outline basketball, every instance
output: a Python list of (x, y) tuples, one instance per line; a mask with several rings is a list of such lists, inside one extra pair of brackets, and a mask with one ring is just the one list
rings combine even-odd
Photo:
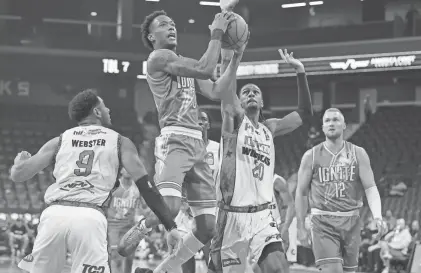
[(249, 31), (248, 26), (244, 19), (239, 15), (234, 13), (236, 20), (232, 22), (228, 25), (227, 29), (222, 39), (222, 48), (225, 49), (237, 49), (244, 45), (247, 42), (248, 38), (248, 33)]

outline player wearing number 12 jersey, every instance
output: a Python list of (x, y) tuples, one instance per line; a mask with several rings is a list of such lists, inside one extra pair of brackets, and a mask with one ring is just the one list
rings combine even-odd
[(144, 167), (141, 162), (134, 144), (127, 138), (108, 128), (111, 124), (109, 110), (99, 96), (89, 89), (76, 95), (69, 104), (69, 115), (71, 119), (77, 122), (78, 126), (67, 130), (60, 136), (48, 141), (33, 157), (27, 152), (20, 152), (15, 159), (15, 163), (11, 170), (11, 178), (16, 182), (22, 182), (31, 178), (50, 164), (54, 164), (54, 170), (53, 174), (56, 180), (46, 191), (44, 199), (48, 206), (42, 213), (32, 253), (24, 258), (19, 264), (20, 268), (33, 273), (61, 272), (66, 261), (66, 253), (70, 252), (72, 259), (71, 272), (97, 272), (110, 273), (107, 239), (107, 223), (105, 211), (108, 207), (113, 191), (118, 187), (117, 176), (123, 166), (133, 179), (139, 191), (148, 205), (161, 221), (169, 232), (168, 241), (170, 245), (177, 245), (180, 237), (175, 224), (167, 207), (158, 191), (148, 180), (148, 176)]
[[(283, 248), (281, 236), (272, 215), (271, 206), (273, 200), (274, 182), (275, 150), (273, 138), (293, 131), (310, 118), (312, 114), (310, 94), (302, 63), (286, 52), (280, 52), (283, 59), (296, 69), (299, 83), (298, 110), (281, 119), (269, 119), (265, 121), (259, 121), (263, 105), (262, 93), (259, 87), (253, 84), (248, 84), (242, 87), (238, 96), (235, 92), (235, 81), (232, 88), (222, 95), (222, 120), (221, 165), (217, 179), (218, 216), (216, 237), (212, 240), (209, 268), (210, 272), (225, 273), (245, 272), (249, 259), (256, 261), (262, 272), (268, 273), (283, 272), (288, 272), (289, 268)], [(233, 56), (229, 51), (222, 50), (223, 70), (231, 57), (236, 59), (241, 52), (235, 52)]]
[(317, 265), (321, 271), (330, 273), (355, 272), (358, 266), (358, 258), (360, 242), (360, 227), (359, 210), (363, 203), (362, 197), (365, 191), (372, 214), (377, 221), (380, 235), (384, 227), (382, 223), (380, 196), (375, 183), (373, 174), (368, 156), (364, 149), (344, 140), (343, 133), (346, 127), (343, 115), (338, 109), (330, 108), (323, 115), (323, 128), (326, 138), (324, 142), (312, 148), (304, 154), (298, 174), (298, 183), (296, 197), (296, 208), (299, 237), (303, 244), (307, 244), (308, 240), (304, 225), (304, 221), (307, 210), (307, 195), (309, 200), (311, 211), (311, 234), (313, 250)]

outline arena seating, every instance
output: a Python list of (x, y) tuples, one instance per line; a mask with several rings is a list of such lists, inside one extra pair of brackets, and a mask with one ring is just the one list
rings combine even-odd
[[(404, 218), (408, 221), (420, 218), (421, 199), (418, 197), (421, 192), (421, 186), (419, 182), (421, 181), (420, 171), (421, 153), (421, 140), (419, 136), (421, 132), (421, 119), (416, 117), (421, 117), (421, 107), (411, 106), (403, 107), (380, 107), (372, 117), (369, 122), (363, 125), (352, 137), (351, 141), (365, 148), (370, 157), (372, 166), (377, 183), (383, 197), (383, 209), (386, 210), (390, 209), (394, 215)], [(399, 182), (405, 183), (408, 189), (403, 197), (396, 197), (388, 196), (389, 191), (392, 186)]]

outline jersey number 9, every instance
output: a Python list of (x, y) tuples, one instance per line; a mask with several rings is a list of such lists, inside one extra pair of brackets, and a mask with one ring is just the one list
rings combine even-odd
[(76, 165), (80, 168), (78, 169), (74, 169), (74, 174), (78, 176), (83, 176), (85, 177), (90, 175), (92, 171), (95, 152), (92, 150), (85, 150), (79, 154), (79, 159), (80, 160), (76, 161)]

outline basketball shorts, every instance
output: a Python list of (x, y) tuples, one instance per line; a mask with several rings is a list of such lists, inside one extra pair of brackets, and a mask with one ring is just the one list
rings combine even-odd
[(117, 247), (121, 239), (124, 235), (132, 226), (131, 224), (130, 226), (120, 227), (116, 226), (110, 227), (109, 225), (108, 232), (108, 236), (109, 246), (111, 257), (111, 262), (110, 264), (111, 268), (111, 272), (119, 272), (123, 273), (127, 272), (131, 272), (131, 269), (134, 257), (134, 253), (128, 257), (123, 257), (117, 253)]
[[(250, 263), (257, 263), (265, 247), (270, 244), (276, 242), (282, 242), (281, 236), (276, 226), (270, 210), (267, 209), (253, 213), (242, 213), (234, 212), (218, 209), (216, 232), (216, 236), (212, 240), (211, 248), (209, 269), (214, 272), (219, 273), (228, 273), (249, 272), (251, 268)], [(281, 248), (280, 252), (285, 252)]]
[(361, 240), (360, 233), (360, 218), (358, 215), (350, 216), (317, 215), (311, 215), (311, 226), (312, 246), (317, 266), (328, 263), (342, 263), (344, 271), (355, 271), (358, 266), (358, 262), (359, 248)]
[(206, 208), (211, 208), (216, 207), (216, 201), (215, 184), (213, 179), (211, 170), (205, 160), (206, 150), (205, 144), (203, 140), (185, 135), (172, 133), (162, 135), (156, 138), (155, 149), (156, 164), (155, 169), (155, 183), (160, 192), (164, 196), (176, 196), (181, 197), (184, 190), (188, 202), (190, 206), (196, 206)]
[(107, 222), (105, 216), (100, 212), (93, 208), (52, 205), (44, 210), (40, 218), (40, 222), (38, 228), (38, 234), (35, 240), (32, 253), (23, 258), (19, 264), (19, 268), (32, 273), (40, 273), (61, 272), (66, 264), (67, 252), (70, 252), (72, 262), (71, 267), (71, 272), (81, 272), (85, 273), (89, 272), (110, 273), (109, 260), (109, 256), (107, 246)]

